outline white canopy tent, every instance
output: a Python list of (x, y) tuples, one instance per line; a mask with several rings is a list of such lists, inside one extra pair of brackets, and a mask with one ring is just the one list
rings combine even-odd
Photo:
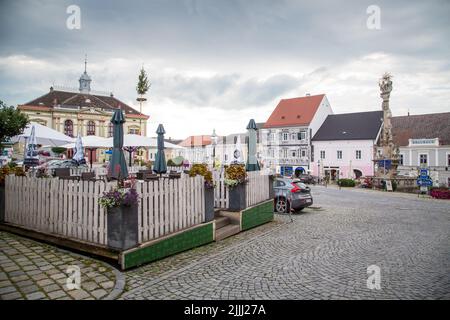
[[(90, 136), (85, 136), (81, 137), (83, 147), (86, 148), (112, 148), (113, 146), (112, 139), (105, 138), (93, 135), (88, 135)], [(75, 148), (75, 142), (71, 143), (70, 143), (63, 145), (62, 146), (62, 147), (69, 148)]]
[(32, 127), (34, 126), (35, 130), (35, 135), (37, 144), (43, 145), (56, 146), (61, 146), (69, 142), (73, 142), (74, 139), (55, 130), (35, 122), (31, 122), (24, 130), (24, 132), (20, 135), (12, 137), (11, 141), (15, 143), (18, 142), (25, 142), (31, 134)]
[[(125, 134), (124, 137), (124, 147), (151, 147), (156, 148), (157, 146), (157, 138), (150, 137), (133, 134)], [(164, 144), (165, 148), (172, 149), (182, 149), (183, 147), (170, 143), (166, 142), (164, 142)], [(113, 141), (113, 137), (105, 139), (112, 145)]]

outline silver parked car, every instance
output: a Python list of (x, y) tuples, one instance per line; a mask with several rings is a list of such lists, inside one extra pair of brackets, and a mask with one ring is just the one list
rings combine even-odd
[(276, 178), (273, 183), (274, 191), (274, 207), (275, 211), (281, 213), (286, 212), (290, 212), (291, 210), (295, 210), (299, 211), (313, 204), (313, 199), (311, 195), (310, 188), (303, 183), (299, 179), (285, 178)]

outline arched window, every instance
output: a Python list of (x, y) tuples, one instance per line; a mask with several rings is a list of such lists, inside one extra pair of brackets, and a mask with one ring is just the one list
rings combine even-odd
[(108, 125), (108, 132), (107, 136), (110, 137), (114, 136), (113, 135), (113, 125), (114, 124), (110, 123)]
[(95, 122), (93, 121), (88, 121), (87, 126), (87, 135), (95, 135)]
[(64, 125), (64, 134), (68, 136), (73, 137), (73, 121), (71, 120), (65, 120)]

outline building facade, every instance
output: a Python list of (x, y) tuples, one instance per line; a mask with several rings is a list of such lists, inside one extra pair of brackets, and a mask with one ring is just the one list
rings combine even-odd
[(372, 112), (366, 112), (342, 114), (329, 115), (318, 131), (312, 139), (314, 158), (312, 169), (312, 174), (320, 178), (328, 178), (329, 182), (344, 178), (349, 178), (354, 179), (363, 176), (374, 176), (374, 158), (377, 143), (380, 137), (383, 121), (383, 111), (374, 111)]
[(311, 172), (311, 164), (313, 161), (312, 138), (325, 120), (327, 116), (333, 112), (326, 96), (322, 95), (308, 96), (297, 98), (281, 100), (261, 129), (262, 159), (262, 167), (270, 172), (288, 175)]
[[(72, 137), (76, 137), (79, 133), (83, 136), (90, 135), (94, 135), (102, 137), (111, 137), (113, 133), (113, 127), (110, 120), (115, 109), (122, 109), (125, 115), (124, 132), (126, 133), (146, 135), (146, 131), (148, 116), (141, 113), (125, 103), (114, 97), (112, 93), (108, 95), (98, 94), (94, 94), (91, 90), (91, 79), (85, 70), (79, 80), (79, 90), (56, 90), (51, 86), (49, 92), (37, 98), (18, 106), (18, 109), (29, 117), (30, 121), (42, 124)], [(106, 156), (102, 149), (93, 154), (93, 162), (102, 161)]]
[(443, 185), (450, 186), (450, 112), (448, 113), (441, 113), (392, 117), (392, 129), (394, 142), (398, 148), (399, 158), (398, 175), (413, 177), (417, 177), (420, 168), (428, 168), (435, 187), (436, 186)]

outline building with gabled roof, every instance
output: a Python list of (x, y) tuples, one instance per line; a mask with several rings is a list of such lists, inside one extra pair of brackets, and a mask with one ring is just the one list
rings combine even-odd
[(383, 111), (371, 111), (363, 112), (328, 115), (324, 122), (312, 139), (313, 151), (315, 160), (312, 166), (313, 175), (323, 178), (327, 177), (331, 181), (337, 180), (343, 178), (358, 178), (362, 176), (374, 176), (374, 159), (376, 147), (380, 136), (383, 122)]
[(281, 100), (263, 126), (260, 133), (262, 141), (262, 167), (271, 172), (275, 172), (285, 175), (291, 175), (294, 173), (305, 173), (311, 171), (310, 164), (312, 160), (312, 148), (311, 139), (325, 120), (328, 115), (333, 113), (331, 107), (325, 94), (318, 95), (308, 95), (301, 97)]
[(399, 165), (397, 169), (399, 175), (417, 177), (420, 168), (427, 168), (435, 186), (443, 185), (450, 186), (450, 112), (440, 113), (400, 116), (392, 117), (391, 121), (392, 125), (392, 133), (394, 142), (399, 150)]
[[(18, 109), (29, 117), (30, 121), (36, 122), (49, 127), (72, 137), (76, 137), (79, 132), (82, 136), (93, 135), (104, 137), (111, 137), (113, 132), (112, 124), (109, 122), (115, 109), (122, 109), (125, 115), (124, 132), (134, 134), (141, 134), (146, 135), (147, 121), (150, 117), (142, 113), (120, 100), (116, 98), (113, 94), (95, 93), (91, 90), (91, 77), (87, 74), (85, 61), (85, 69), (79, 80), (79, 89), (67, 89), (57, 90), (51, 87), (47, 93), (24, 104), (18, 105)], [(96, 153), (92, 153), (94, 157), (93, 161), (106, 159), (106, 155), (100, 150)]]

